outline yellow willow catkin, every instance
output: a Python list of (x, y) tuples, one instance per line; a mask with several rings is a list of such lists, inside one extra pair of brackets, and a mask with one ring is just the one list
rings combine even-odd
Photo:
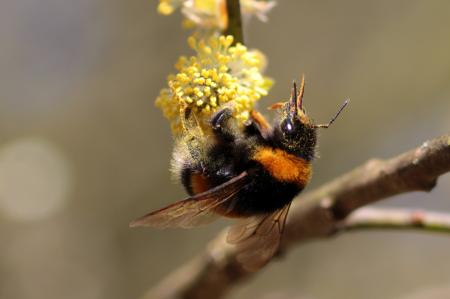
[(202, 126), (207, 126), (208, 121), (213, 113), (225, 105), (233, 110), (233, 115), (240, 125), (248, 119), (250, 110), (254, 107), (255, 102), (266, 95), (272, 84), (271, 79), (263, 76), (261, 72), (265, 65), (264, 55), (258, 51), (248, 49), (239, 43), (232, 47), (233, 37), (229, 36), (210, 37), (207, 41), (190, 36), (188, 40), (189, 46), (196, 51), (196, 56), (187, 57), (183, 56), (179, 58), (175, 66), (179, 73), (168, 75), (168, 88), (162, 89), (159, 96), (156, 100), (156, 105), (162, 110), (165, 117), (170, 121), (173, 132), (177, 134), (181, 132), (179, 113), (181, 105), (191, 108)]

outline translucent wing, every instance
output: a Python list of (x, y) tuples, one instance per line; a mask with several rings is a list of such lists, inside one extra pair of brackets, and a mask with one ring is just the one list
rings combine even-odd
[(265, 265), (273, 256), (277, 251), (279, 247), (284, 229), (290, 205), (290, 203), (282, 208), (270, 214), (255, 216), (242, 221), (231, 227), (227, 236), (227, 242), (231, 244), (235, 244), (237, 249), (237, 259), (247, 271), (254, 271)]
[(232, 200), (242, 187), (246, 185), (247, 181), (247, 172), (242, 172), (241, 174), (220, 185), (201, 193), (170, 205), (164, 208), (149, 213), (131, 222), (129, 227), (147, 226), (159, 228), (175, 227), (188, 228), (208, 223), (216, 219), (219, 215), (214, 212), (214, 209), (228, 200)]

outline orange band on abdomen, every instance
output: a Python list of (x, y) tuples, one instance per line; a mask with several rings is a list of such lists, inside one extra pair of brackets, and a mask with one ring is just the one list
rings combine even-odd
[(264, 147), (257, 150), (253, 157), (253, 159), (260, 163), (273, 177), (280, 181), (294, 183), (303, 187), (308, 183), (311, 175), (311, 164), (305, 160), (288, 153), (280, 149), (276, 149)]
[(210, 188), (208, 183), (206, 179), (202, 174), (196, 173), (192, 173), (190, 177), (190, 186), (191, 184), (192, 191), (194, 194), (198, 194), (206, 191)]

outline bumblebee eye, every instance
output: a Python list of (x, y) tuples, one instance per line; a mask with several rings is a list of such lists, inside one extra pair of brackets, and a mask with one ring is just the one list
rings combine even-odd
[(280, 127), (283, 132), (284, 133), (290, 135), (294, 133), (294, 125), (290, 119), (286, 119), (284, 120), (283, 120)]

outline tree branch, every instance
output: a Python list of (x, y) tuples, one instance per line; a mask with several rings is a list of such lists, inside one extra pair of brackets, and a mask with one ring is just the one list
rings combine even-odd
[(337, 224), (337, 232), (371, 229), (393, 229), (418, 230), (434, 232), (450, 233), (450, 213), (443, 213), (418, 210), (412, 210), (400, 208), (361, 208), (348, 216), (348, 217)]
[[(418, 191), (429, 191), (434, 187), (439, 176), (450, 171), (450, 135), (445, 135), (426, 142), (419, 147), (389, 160), (372, 160), (348, 173), (341, 176), (313, 191), (302, 195), (294, 201), (290, 211), (282, 245), (278, 256), (287, 251), (292, 245), (321, 237), (327, 237), (345, 229), (357, 228), (361, 223), (361, 213), (344, 220), (350, 213), (358, 208), (391, 196), (407, 192)], [(192, 299), (213, 298), (218, 298), (224, 295), (237, 283), (251, 277), (254, 273), (244, 271), (236, 260), (234, 248), (225, 242), (226, 231), (223, 231), (218, 237), (211, 242), (203, 253), (178, 269), (145, 295), (145, 299), (155, 298), (162, 299), (188, 298)], [(421, 217), (421, 224), (432, 224), (434, 217)], [(370, 219), (366, 217), (366, 225)]]
[(243, 31), (241, 15), (240, 2), (239, 0), (226, 0), (226, 6), (228, 18), (228, 22), (227, 27), (224, 31), (224, 35), (232, 35), (234, 38), (233, 45), (237, 43), (244, 43), (243, 35)]

